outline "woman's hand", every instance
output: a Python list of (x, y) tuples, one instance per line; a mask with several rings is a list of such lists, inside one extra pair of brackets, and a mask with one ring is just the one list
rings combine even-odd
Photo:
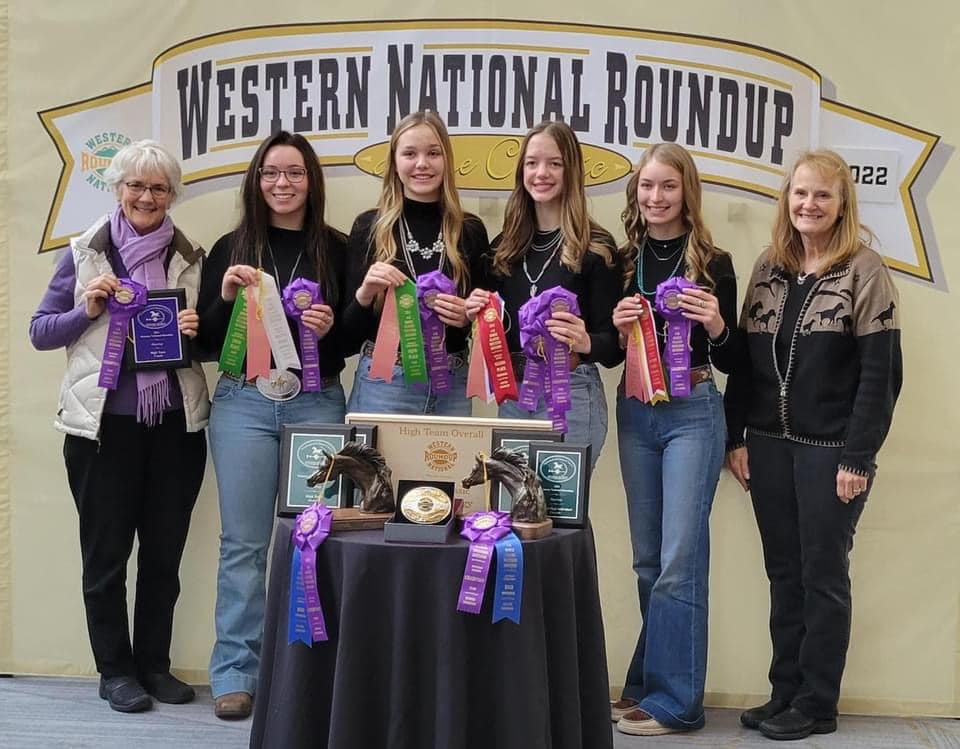
[(87, 285), (82, 296), (87, 317), (91, 320), (97, 319), (105, 310), (108, 297), (119, 288), (119, 281), (113, 273), (105, 273), (94, 278)]
[(583, 320), (570, 312), (560, 311), (554, 311), (550, 319), (546, 320), (546, 327), (553, 337), (560, 342), (568, 344), (572, 352), (589, 355), (592, 343)]
[(726, 454), (726, 465), (745, 492), (750, 492), (750, 477), (748, 461), (748, 449), (744, 446), (733, 449)]
[(719, 312), (719, 303), (716, 297), (704, 289), (697, 287), (685, 289), (679, 296), (680, 304), (686, 318), (702, 324), (711, 339), (716, 340), (724, 333), (725, 323)]
[(334, 323), (334, 314), (332, 308), (325, 304), (313, 304), (310, 308), (303, 311), (301, 318), (305, 326), (314, 332), (318, 338), (322, 338), (328, 334)]
[(258, 270), (248, 265), (233, 265), (228, 267), (223, 277), (221, 287), (221, 296), (224, 301), (229, 302), (235, 301), (239, 289), (248, 286), (258, 284)]
[(379, 293), (389, 288), (396, 288), (406, 282), (407, 276), (391, 264), (379, 261), (372, 264), (368, 270), (361, 285), (355, 293), (356, 300), (363, 307), (369, 307)]
[(486, 290), (477, 288), (472, 291), (465, 301), (465, 313), (468, 320), (473, 321), (485, 306), (488, 304), (491, 293)]
[(442, 293), (438, 293), (433, 297), (432, 308), (444, 324), (453, 327), (462, 328), (469, 324), (469, 320), (466, 313), (466, 300), (457, 296)]
[(638, 294), (635, 294), (631, 297), (626, 297), (620, 300), (613, 311), (612, 319), (613, 323), (623, 338), (629, 338), (634, 325), (641, 317), (646, 312), (640, 301), (642, 297)]
[(195, 309), (191, 308), (185, 308), (178, 313), (178, 328), (181, 333), (191, 339), (197, 336), (199, 325), (199, 316)]
[(841, 502), (848, 503), (866, 491), (869, 478), (840, 468), (837, 473), (836, 481), (837, 495)]

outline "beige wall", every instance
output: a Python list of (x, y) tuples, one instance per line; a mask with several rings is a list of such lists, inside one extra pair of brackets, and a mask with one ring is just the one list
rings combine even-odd
[[(0, 306), (0, 410), (0, 671), (59, 674), (93, 673), (82, 608), (76, 521), (62, 465), (60, 436), (50, 428), (64, 355), (33, 352), (26, 335), (28, 321), (48, 281), (54, 256), (35, 253), (61, 164), (35, 112), (146, 81), (154, 54), (184, 39), (229, 28), (261, 24), (391, 17), (392, 4), (372, 3), (362, 11), (348, 2), (261, 4), (239, 13), (236, 3), (170, 3), (162, 7), (106, 0), (93, 4), (39, 3), (9, 2), (9, 72), (1, 77), (10, 103), (1, 118), (6, 197), (0, 205)], [(960, 409), (951, 383), (957, 356), (947, 324), (957, 319), (953, 295), (900, 279), (906, 378), (892, 433), (881, 455), (879, 479), (858, 531), (853, 563), (855, 607), (854, 630), (841, 707), (851, 711), (960, 715), (960, 611), (957, 424)], [(960, 12), (943, 2), (808, 2), (803, 4), (724, 0), (626, 6), (612, 0), (570, 5), (564, 14), (550, 1), (472, 5), (469, 16), (551, 19), (696, 33), (751, 43), (786, 53), (810, 64), (836, 85), (840, 101), (940, 134), (948, 144), (960, 141), (960, 108), (952, 80), (960, 65)], [(757, 535), (748, 499), (725, 473), (713, 513), (710, 659), (707, 688), (711, 705), (740, 705), (767, 694), (767, 595)], [(621, 683), (639, 623), (613, 424), (594, 482), (592, 516), (597, 540), (611, 684)], [(196, 509), (182, 569), (183, 592), (176, 616), (174, 667), (202, 681), (213, 636), (212, 614), (218, 539), (216, 495), (211, 468)], [(739, 275), (744, 279), (768, 235), (771, 205), (739, 194), (711, 191), (706, 198), (706, 217), (718, 243), (734, 252)], [(960, 165), (952, 159), (928, 199), (948, 284), (958, 273)], [(236, 220), (236, 193), (225, 190), (192, 199), (174, 210), (177, 224), (208, 247)], [(344, 170), (331, 176), (330, 220), (343, 228), (375, 200), (376, 182)], [(620, 193), (593, 197), (595, 216), (619, 237)], [(498, 229), (502, 200), (467, 196), (465, 207), (482, 215), (492, 233)], [(448, 15), (455, 7), (421, 2), (409, 8), (410, 18)], [(611, 405), (618, 371), (605, 377)]]

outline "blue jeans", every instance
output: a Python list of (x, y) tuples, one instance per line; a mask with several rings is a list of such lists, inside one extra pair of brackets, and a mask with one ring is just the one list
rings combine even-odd
[(404, 384), (402, 368), (398, 365), (394, 367), (393, 378), (391, 383), (370, 378), (371, 356), (362, 355), (359, 361), (347, 409), (349, 413), (420, 414), (461, 417), (472, 415), (472, 401), (466, 397), (467, 365), (450, 371), (450, 388), (447, 394), (440, 395), (434, 392), (429, 384), (422, 387)]
[[(608, 408), (602, 383), (596, 363), (579, 364), (571, 373), (571, 409), (566, 413), (568, 430), (564, 438), (567, 442), (591, 445), (591, 461), (594, 468), (605, 443), (608, 424)], [(498, 414), (500, 418), (549, 420), (544, 400), (540, 399), (538, 403), (538, 410), (532, 413), (520, 407), (516, 401), (506, 401), (499, 408)]]
[(213, 396), (209, 429), (209, 440), (218, 486), (221, 529), (215, 617), (216, 639), (209, 666), (211, 689), (214, 697), (233, 692), (254, 693), (258, 674), (265, 605), (265, 580), (268, 549), (272, 534), (277, 494), (282, 428), (288, 424), (319, 423), (342, 423), (345, 411), (344, 391), (339, 383), (316, 393), (302, 392), (291, 401), (277, 402), (265, 398), (254, 385), (221, 377)]
[(627, 674), (623, 697), (638, 699), (640, 707), (665, 726), (686, 729), (701, 728), (704, 722), (703, 699), (706, 668), (709, 547), (709, 516), (724, 455), (726, 431), (722, 398), (712, 381), (696, 385), (689, 396), (653, 406), (625, 396), (622, 381), (618, 392), (617, 413), (621, 470), (626, 492), (631, 541), (643, 624)]

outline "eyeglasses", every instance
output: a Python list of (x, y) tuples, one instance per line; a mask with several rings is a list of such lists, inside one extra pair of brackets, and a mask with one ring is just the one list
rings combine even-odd
[(305, 177), (307, 172), (305, 168), (301, 167), (294, 167), (284, 170), (278, 169), (274, 167), (262, 167), (258, 169), (261, 179), (266, 182), (272, 183), (278, 181), (281, 174), (285, 175), (288, 181), (292, 183), (300, 183)]
[(141, 182), (132, 181), (123, 183), (133, 197), (139, 197), (148, 189), (153, 197), (159, 199), (167, 197), (171, 191), (170, 187), (163, 185), (146, 185)]

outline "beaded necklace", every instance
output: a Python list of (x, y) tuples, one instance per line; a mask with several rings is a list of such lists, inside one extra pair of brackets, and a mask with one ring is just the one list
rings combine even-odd
[[(644, 257), (645, 251), (648, 246), (648, 238), (644, 238), (644, 242), (639, 251), (635, 262), (636, 268), (636, 280), (637, 286), (641, 294), (648, 297), (656, 295), (656, 288), (649, 290), (644, 287), (643, 277)], [(675, 277), (685, 258), (685, 251), (689, 235), (686, 234), (669, 242), (677, 242), (677, 249), (674, 251), (678, 256), (677, 262), (667, 278)], [(660, 257), (651, 247), (651, 251), (658, 260), (663, 261), (671, 259), (673, 255), (669, 254), (665, 257)]]

